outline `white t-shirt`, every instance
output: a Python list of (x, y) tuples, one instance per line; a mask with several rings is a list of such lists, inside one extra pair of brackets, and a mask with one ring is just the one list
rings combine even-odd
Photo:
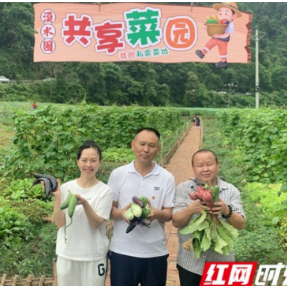
[[(82, 205), (77, 205), (73, 217), (73, 222), (66, 230), (67, 244), (65, 241), (64, 227), (59, 228), (57, 236), (57, 240), (56, 251), (57, 255), (67, 259), (78, 261), (93, 261), (102, 259), (106, 256), (108, 248), (108, 239), (106, 235), (106, 221), (97, 229), (92, 228), (89, 223), (86, 214)], [(82, 197), (87, 199), (89, 203), (98, 216), (102, 217), (103, 219), (108, 220), (109, 218), (113, 200), (113, 193), (110, 187), (100, 181), (95, 186), (88, 188), (83, 188), (79, 186), (76, 180), (72, 180), (63, 184), (61, 187), (61, 197), (62, 203), (67, 197), (69, 189), (74, 194), (78, 194)], [(67, 226), (71, 221), (68, 213), (68, 209), (65, 209), (66, 222)]]
[[(113, 200), (118, 202), (118, 208), (122, 209), (132, 202), (132, 196), (145, 196), (150, 200), (153, 207), (157, 209), (168, 208), (172, 208), (174, 204), (175, 188), (175, 181), (173, 175), (155, 163), (155, 166), (151, 173), (143, 177), (134, 169), (134, 162), (118, 168), (111, 173), (108, 184), (112, 188), (114, 196)], [(166, 238), (164, 228), (164, 224), (155, 219), (151, 224), (150, 228), (143, 226), (136, 226), (130, 233), (125, 233), (128, 225), (124, 220), (115, 220), (113, 234), (109, 250), (117, 253), (140, 258), (148, 258), (162, 256), (168, 254), (166, 246)]]

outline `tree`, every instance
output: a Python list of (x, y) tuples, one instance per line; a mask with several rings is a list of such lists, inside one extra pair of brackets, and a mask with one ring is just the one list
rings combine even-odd
[(104, 104), (107, 99), (107, 95), (105, 77), (105, 72), (103, 67), (101, 63), (80, 63), (77, 70), (78, 72), (80, 83), (86, 88), (87, 92), (86, 100), (89, 102), (93, 103)]

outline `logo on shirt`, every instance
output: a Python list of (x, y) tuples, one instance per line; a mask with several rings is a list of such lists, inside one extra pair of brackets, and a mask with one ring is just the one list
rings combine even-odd
[(251, 286), (256, 272), (257, 262), (222, 262), (218, 263), (207, 262), (205, 265), (200, 284), (200, 286)]
[(155, 190), (160, 190), (160, 187), (156, 187), (155, 185), (154, 190), (157, 191)]

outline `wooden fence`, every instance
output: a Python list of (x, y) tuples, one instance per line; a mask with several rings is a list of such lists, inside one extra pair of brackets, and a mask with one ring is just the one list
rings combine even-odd
[(53, 277), (51, 278), (46, 278), (44, 274), (39, 278), (34, 278), (34, 276), (32, 275), (28, 275), (28, 277), (24, 279), (20, 279), (19, 275), (14, 275), (13, 279), (8, 279), (6, 274), (2, 274), (4, 275), (0, 278), (0, 286), (57, 286), (57, 278), (56, 267), (56, 263), (53, 263)]

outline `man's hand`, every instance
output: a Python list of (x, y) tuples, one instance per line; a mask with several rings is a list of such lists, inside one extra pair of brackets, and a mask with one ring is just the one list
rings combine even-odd
[(127, 210), (131, 207), (131, 203), (129, 204), (125, 207), (122, 209), (121, 210), (122, 214), (122, 218), (128, 223), (130, 223), (130, 221), (126, 218), (125, 214)]
[(150, 221), (151, 222), (156, 219), (157, 220), (160, 222), (167, 222), (171, 220), (172, 218), (172, 208), (164, 208), (160, 210), (153, 207), (149, 199), (148, 200), (148, 204), (151, 210), (151, 214), (148, 217), (148, 218)]
[(151, 203), (149, 199), (148, 200), (148, 206), (150, 207), (151, 211), (151, 212), (148, 217), (148, 218), (151, 222), (156, 219), (159, 219), (160, 213), (161, 215), (161, 210), (154, 208)]
[(220, 199), (219, 200), (219, 201), (214, 203), (214, 207), (210, 210), (210, 213), (216, 215), (220, 214), (227, 215), (229, 213), (229, 209), (227, 205)]
[(150, 204), (149, 204), (151, 211), (151, 212), (148, 216), (148, 218), (151, 222), (156, 219), (158, 219), (159, 211), (161, 211), (155, 208)]
[(187, 208), (191, 213), (192, 214), (198, 214), (198, 213), (202, 214), (203, 212), (203, 210), (208, 210), (209, 212), (210, 208), (201, 201), (200, 200), (196, 200), (192, 202)]

